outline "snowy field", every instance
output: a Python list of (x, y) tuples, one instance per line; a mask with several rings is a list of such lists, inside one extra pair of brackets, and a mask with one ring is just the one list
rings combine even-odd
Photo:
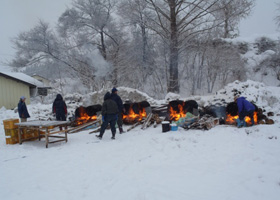
[[(11, 110), (0, 109), (0, 200), (17, 200), (38, 199), (42, 200), (57, 199), (65, 199), (136, 200), (237, 200), (278, 200), (280, 196), (280, 123), (279, 116), (272, 117), (276, 124), (271, 125), (258, 125), (241, 129), (227, 125), (219, 125), (208, 131), (196, 130), (185, 130), (181, 128), (177, 131), (162, 133), (160, 125), (156, 128), (151, 127), (143, 131), (138, 127), (126, 133), (116, 135), (116, 140), (110, 140), (111, 134), (110, 130), (106, 130), (104, 137), (101, 141), (96, 138), (94, 134), (89, 134), (90, 130), (83, 131), (75, 134), (70, 134), (68, 143), (63, 142), (52, 144), (46, 150), (44, 139), (40, 141), (25, 142), (21, 145), (6, 145), (2, 119), (17, 117), (17, 113)], [(38, 108), (45, 109), (51, 105), (32, 104), (27, 106), (34, 119), (39, 116)], [(258, 103), (265, 107), (269, 110), (274, 108), (262, 101)], [(279, 105), (274, 104), (275, 114), (279, 113)], [(279, 92), (279, 87), (273, 90)]]

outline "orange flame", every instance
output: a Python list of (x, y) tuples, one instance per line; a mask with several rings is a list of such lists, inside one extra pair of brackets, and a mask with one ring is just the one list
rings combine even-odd
[[(234, 124), (236, 123), (236, 119), (240, 118), (239, 117), (238, 115), (234, 116), (232, 116), (229, 114), (228, 113), (226, 120), (226, 124)], [(250, 117), (246, 116), (244, 119), (246, 123), (250, 125), (252, 124), (251, 121)], [(254, 116), (253, 114), (254, 120), (255, 125), (257, 122), (257, 112), (254, 112)]]
[(186, 113), (184, 112), (183, 107), (182, 105), (178, 105), (179, 111), (179, 112), (174, 110), (171, 105), (169, 111), (170, 115), (170, 119), (174, 121), (177, 121), (181, 118), (186, 117)]
[(130, 107), (127, 115), (123, 114), (123, 120), (130, 121), (136, 121), (134, 120), (140, 121), (144, 118), (147, 117), (147, 113), (146, 113), (145, 109), (139, 110), (139, 114), (135, 113), (133, 109), (131, 108), (133, 107)]
[(80, 114), (79, 112), (80, 117), (76, 119), (77, 126), (78, 125), (80, 125), (86, 123), (90, 121), (95, 121), (97, 119), (97, 115), (90, 116), (88, 115), (87, 114), (84, 109), (80, 109)]

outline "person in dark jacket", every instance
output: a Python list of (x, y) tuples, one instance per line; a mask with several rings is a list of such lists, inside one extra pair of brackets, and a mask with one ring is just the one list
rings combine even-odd
[(56, 116), (56, 120), (61, 121), (66, 121), (67, 111), (67, 107), (64, 101), (62, 96), (60, 95), (62, 94), (57, 94), (56, 99), (54, 100), (52, 108), (53, 112)]
[(124, 132), (122, 126), (123, 126), (122, 115), (123, 109), (124, 109), (122, 100), (118, 94), (117, 95), (118, 90), (114, 87), (112, 90), (111, 96), (112, 100), (114, 100), (116, 103), (118, 107), (118, 118), (117, 122), (119, 129), (120, 134), (122, 134)]
[(95, 136), (99, 138), (100, 139), (102, 139), (104, 133), (106, 128), (107, 128), (108, 124), (110, 124), (112, 135), (111, 139), (115, 139), (116, 130), (115, 125), (117, 120), (118, 108), (118, 107), (115, 101), (111, 99), (111, 95), (110, 92), (107, 92), (104, 97), (104, 104), (103, 102), (101, 113), (102, 111), (102, 118), (103, 122), (101, 126), (100, 134)]
[(28, 112), (27, 107), (25, 101), (27, 99), (24, 96), (20, 97), (20, 99), (18, 105), (18, 109), (19, 117), (21, 121), (21, 122), (25, 122), (28, 120), (26, 119), (30, 117), (30, 116)]
[(238, 109), (238, 113), (239, 117), (237, 120), (237, 126), (239, 127), (246, 126), (246, 122), (244, 120), (245, 117), (248, 116), (250, 117), (252, 125), (254, 125), (254, 117), (253, 117), (255, 109), (255, 106), (251, 103), (244, 98), (246, 97), (243, 97), (235, 96), (234, 99), (237, 104)]

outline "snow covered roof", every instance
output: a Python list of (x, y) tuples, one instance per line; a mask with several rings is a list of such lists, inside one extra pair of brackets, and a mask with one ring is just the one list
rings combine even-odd
[(43, 83), (39, 81), (34, 78), (23, 73), (15, 72), (8, 72), (4, 71), (6, 72), (0, 72), (0, 75), (6, 76), (6, 77), (17, 80), (34, 87), (45, 87)]

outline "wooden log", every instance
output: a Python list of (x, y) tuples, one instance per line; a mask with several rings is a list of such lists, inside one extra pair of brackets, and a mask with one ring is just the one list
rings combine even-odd
[(100, 123), (100, 120), (94, 120), (96, 121), (86, 123), (86, 124), (81, 125), (77, 127), (71, 128), (73, 129), (68, 129), (68, 133), (74, 133), (78, 132), (83, 129), (87, 127), (95, 124)]
[(89, 132), (89, 134), (100, 132), (101, 128), (101, 126), (98, 127), (93, 130), (94, 131)]
[(158, 124), (157, 123), (155, 120), (154, 123), (153, 127), (156, 128)]
[(131, 127), (127, 129), (127, 133), (128, 132), (137, 126), (141, 124), (142, 121), (139, 121), (137, 122), (131, 126)]
[(141, 129), (143, 129), (147, 128), (148, 124), (152, 118), (153, 114), (151, 113), (149, 113), (142, 126)]

